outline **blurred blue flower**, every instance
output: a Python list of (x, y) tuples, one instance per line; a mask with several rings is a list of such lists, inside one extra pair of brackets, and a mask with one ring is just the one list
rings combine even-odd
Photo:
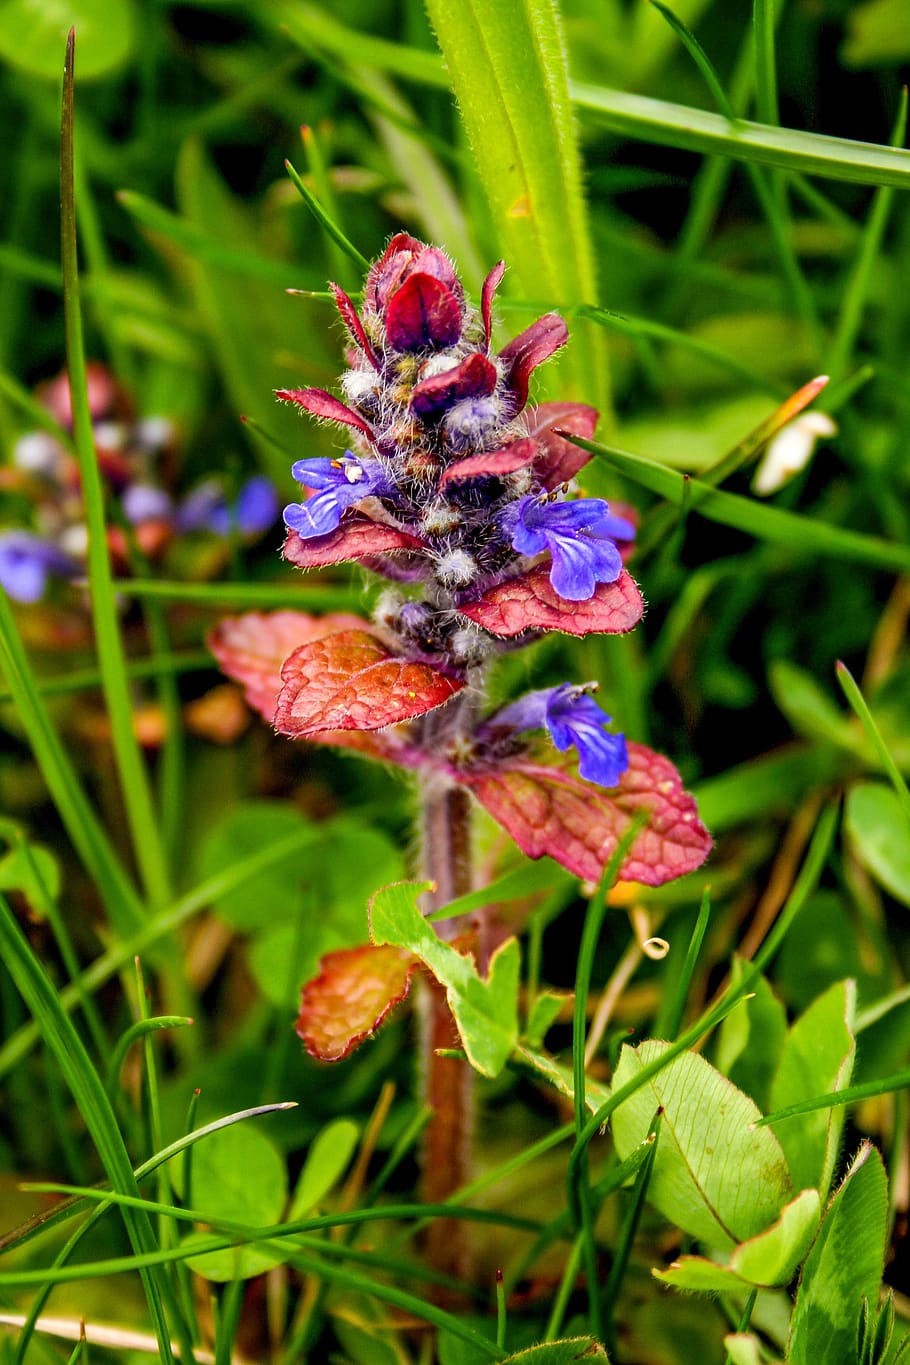
[(13, 600), (25, 603), (36, 603), (44, 594), (49, 576), (69, 577), (79, 571), (77, 565), (52, 542), (18, 529), (0, 531), (0, 585)]
[(233, 507), (228, 503), (223, 486), (218, 479), (208, 480), (197, 487), (181, 502), (176, 515), (176, 525), (179, 532), (207, 530), (226, 537), (235, 528), (242, 536), (259, 536), (273, 524), (278, 514), (278, 498), (275, 488), (265, 476), (254, 476), (242, 485)]
[(600, 499), (583, 498), (571, 501), (553, 501), (533, 495), (525, 495), (503, 508), (499, 515), (500, 524), (510, 540), (512, 548), (524, 555), (534, 555), (549, 549), (552, 560), (550, 582), (557, 594), (568, 601), (590, 600), (598, 583), (615, 582), (622, 569), (622, 559), (613, 538), (625, 540), (634, 538), (634, 527), (624, 519), (610, 515), (608, 504)]
[(607, 787), (615, 787), (629, 765), (625, 737), (621, 734), (612, 734), (605, 729), (611, 719), (597, 704), (590, 694), (597, 686), (593, 683), (580, 686), (565, 683), (555, 687), (533, 691), (495, 714), (488, 723), (494, 729), (506, 726), (517, 731), (542, 728), (548, 731), (557, 749), (564, 751), (574, 745), (579, 752), (579, 772), (582, 777)]
[(315, 458), (298, 461), (292, 466), (292, 477), (315, 492), (304, 503), (288, 505), (283, 512), (285, 524), (305, 539), (327, 535), (339, 526), (342, 514), (347, 508), (369, 496), (389, 492), (391, 486), (386, 472), (378, 461), (357, 458), (348, 450), (341, 459)]
[(123, 491), (122, 504), (124, 514), (131, 525), (137, 526), (149, 521), (170, 521), (173, 513), (173, 501), (165, 490), (151, 485), (140, 483), (132, 483)]

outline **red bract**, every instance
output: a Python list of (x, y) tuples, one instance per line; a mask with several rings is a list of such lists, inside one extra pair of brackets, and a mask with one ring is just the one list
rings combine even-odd
[(414, 386), (409, 400), (412, 410), (425, 417), (444, 411), (455, 402), (465, 397), (486, 396), (492, 393), (498, 380), (496, 366), (480, 352), (473, 352), (459, 364), (439, 374), (422, 381)]
[(404, 950), (389, 946), (365, 946), (328, 953), (321, 959), (319, 975), (304, 986), (296, 1030), (311, 1055), (325, 1061), (341, 1061), (377, 1029), (389, 1012), (407, 996), (412, 976), (418, 965), (416, 959)]
[(391, 241), (383, 254), (369, 269), (364, 290), (364, 308), (366, 312), (382, 312), (394, 293), (415, 273), (433, 277), (448, 287), (461, 300), (462, 290), (453, 266), (443, 251), (421, 242), (405, 233), (398, 233)]
[(440, 491), (448, 484), (464, 482), (481, 478), (501, 477), (534, 463), (539, 451), (538, 443), (528, 438), (520, 438), (500, 449), (479, 454), (457, 461), (448, 467), (440, 480)]
[(568, 338), (568, 331), (565, 321), (558, 314), (550, 313), (541, 317), (505, 347), (500, 353), (499, 358), (504, 367), (506, 381), (515, 396), (515, 412), (521, 411), (527, 401), (530, 377), (534, 369), (550, 357), (565, 344)]
[(492, 310), (493, 300), (497, 289), (505, 273), (505, 261), (499, 261), (488, 274), (482, 287), (481, 310), (485, 346), (488, 352), (491, 344), (492, 328)]
[(608, 790), (582, 780), (562, 767), (521, 759), (503, 761), (495, 771), (461, 777), (478, 799), (528, 856), (535, 858), (548, 854), (578, 877), (596, 882), (638, 810), (646, 812), (647, 822), (634, 841), (619, 871), (620, 879), (657, 886), (699, 868), (707, 856), (713, 843), (699, 820), (694, 798), (683, 790), (678, 772), (668, 760), (640, 744), (628, 743), (630, 765), (616, 788)]
[(629, 574), (623, 571), (615, 582), (598, 584), (591, 598), (584, 601), (567, 601), (557, 594), (550, 583), (548, 565), (542, 565), (492, 588), (476, 600), (461, 603), (458, 608), (460, 613), (497, 636), (513, 637), (528, 629), (555, 630), (571, 635), (582, 636), (592, 633), (625, 633), (635, 626), (643, 614), (644, 603), (637, 586)]
[(283, 685), (275, 714), (275, 729), (292, 737), (311, 737), (327, 730), (374, 730), (415, 718), (443, 704), (464, 687), (464, 682), (447, 676), (425, 663), (396, 657), (375, 634), (364, 628), (343, 631), (305, 643), (288, 657), (282, 669)]
[(429, 349), (446, 349), (458, 341), (462, 326), (462, 309), (458, 300), (447, 285), (434, 276), (426, 274), (412, 274), (390, 299), (385, 310), (386, 341), (394, 351), (413, 352)]
[(540, 451), (534, 466), (534, 473), (545, 488), (553, 489), (573, 478), (591, 458), (590, 454), (566, 440), (558, 433), (563, 432), (586, 439), (593, 437), (598, 418), (597, 410), (585, 404), (552, 402), (542, 404), (526, 413), (525, 423), (529, 436), (537, 441)]
[(328, 535), (304, 539), (294, 531), (289, 531), (282, 552), (287, 561), (302, 569), (328, 566), (337, 562), (356, 561), (377, 555), (423, 548), (424, 544), (419, 538), (390, 526), (375, 522), (360, 513), (349, 512), (344, 515), (338, 528)]
[(276, 397), (282, 400), (295, 403), (314, 416), (341, 424), (358, 431), (372, 443), (374, 434), (367, 422), (352, 409), (325, 391), (317, 388), (307, 388), (296, 390), (276, 390)]
[(330, 288), (340, 315), (353, 339), (355, 340), (374, 369), (379, 369), (379, 361), (366, 335), (365, 331), (351, 299), (337, 284), (331, 283)]

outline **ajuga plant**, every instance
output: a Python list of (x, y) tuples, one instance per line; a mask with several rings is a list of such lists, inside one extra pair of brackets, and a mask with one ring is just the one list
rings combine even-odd
[[(670, 761), (615, 731), (596, 700), (597, 682), (573, 679), (532, 691), (490, 712), (487, 681), (497, 659), (556, 630), (571, 636), (628, 632), (642, 617), (643, 599), (624, 562), (634, 542), (634, 523), (599, 498), (580, 496), (575, 481), (590, 456), (570, 439), (592, 437), (598, 413), (574, 401), (528, 405), (530, 375), (568, 341), (566, 323), (547, 313), (495, 355), (491, 346), (493, 297), (505, 271), (501, 262), (485, 278), (478, 310), (469, 304), (451, 261), (441, 250), (399, 233), (368, 271), (360, 313), (342, 289), (331, 286), (349, 341), (341, 387), (346, 402), (315, 388), (280, 391), (277, 397), (349, 430), (351, 446), (336, 458), (302, 458), (291, 472), (310, 495), (285, 509), (285, 559), (305, 570), (354, 560), (390, 581), (370, 622), (348, 614), (314, 617), (294, 610), (224, 619), (210, 641), (223, 670), (245, 685), (248, 700), (282, 735), (355, 749), (364, 756), (417, 773), (421, 811), (421, 873), (431, 884), (424, 908), (430, 913), (471, 889), (470, 824), (472, 799), (479, 802), (530, 858), (549, 855), (578, 877), (596, 884), (619, 849), (618, 877), (655, 886), (698, 868), (712, 844)], [(406, 994), (418, 960), (439, 976), (432, 944), (453, 939), (480, 979), (507, 973), (506, 934), (489, 913), (434, 922), (406, 946), (379, 930), (374, 904), (371, 945), (330, 954), (304, 993), (298, 1029), (310, 1053), (328, 1060), (342, 1059)], [(473, 1051), (457, 1009), (455, 1030), (442, 987), (430, 980), (422, 1010), (427, 1098), (434, 1111), (425, 1151), (424, 1197), (439, 1201), (465, 1180), (469, 1069), (436, 1051), (462, 1045), (483, 1071), (494, 1069)]]

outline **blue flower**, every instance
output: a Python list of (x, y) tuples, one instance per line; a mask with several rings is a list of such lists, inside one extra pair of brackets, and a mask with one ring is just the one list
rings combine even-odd
[(69, 577), (78, 571), (75, 563), (52, 542), (21, 530), (0, 531), (0, 584), (12, 600), (24, 603), (35, 603), (43, 596), (49, 576)]
[(557, 749), (564, 751), (574, 745), (579, 752), (579, 772), (582, 777), (606, 787), (615, 787), (629, 765), (624, 735), (609, 733), (606, 728), (611, 719), (597, 704), (590, 694), (598, 684), (591, 683), (580, 686), (565, 683), (555, 687), (533, 691), (496, 714), (487, 725), (497, 729), (505, 725), (515, 730), (544, 728), (548, 731)]
[(608, 504), (600, 499), (582, 499), (552, 502), (545, 497), (526, 495), (505, 507), (500, 514), (500, 523), (509, 537), (513, 549), (524, 555), (534, 555), (549, 549), (552, 560), (550, 583), (560, 597), (572, 601), (588, 600), (592, 597), (598, 583), (615, 582), (622, 569), (622, 560), (613, 538), (630, 539), (634, 537), (634, 529), (629, 522), (609, 514)]
[(317, 458), (298, 461), (292, 467), (292, 477), (315, 492), (303, 503), (290, 505), (284, 509), (284, 523), (305, 539), (323, 536), (338, 528), (342, 514), (347, 508), (369, 496), (389, 492), (391, 487), (384, 468), (378, 461), (357, 458), (348, 450), (341, 459)]
[(209, 530), (221, 536), (228, 536), (234, 528), (243, 536), (259, 536), (274, 523), (278, 510), (278, 498), (272, 483), (263, 476), (254, 476), (241, 486), (235, 505), (229, 506), (222, 484), (216, 479), (210, 479), (201, 484), (184, 499), (177, 514), (177, 527), (179, 531)]

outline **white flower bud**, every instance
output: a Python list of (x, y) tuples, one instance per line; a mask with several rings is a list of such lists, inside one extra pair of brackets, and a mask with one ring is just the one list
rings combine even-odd
[(785, 425), (769, 443), (752, 481), (752, 491), (761, 496), (766, 496), (776, 491), (787, 483), (809, 463), (818, 438), (829, 438), (837, 434), (837, 425), (826, 413), (814, 410), (801, 414)]

